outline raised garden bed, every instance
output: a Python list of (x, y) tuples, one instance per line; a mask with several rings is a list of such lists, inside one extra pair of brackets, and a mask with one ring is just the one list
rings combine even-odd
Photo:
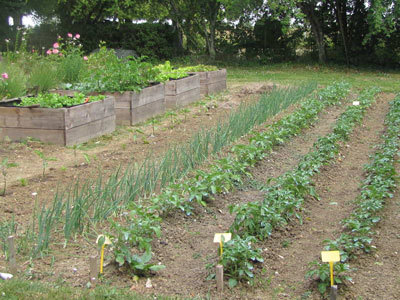
[(112, 94), (115, 98), (116, 122), (119, 125), (132, 125), (146, 120), (154, 116), (165, 112), (165, 86), (161, 83), (142, 89), (139, 93), (131, 91), (127, 91), (122, 93), (117, 92)]
[(92, 138), (113, 132), (115, 129), (115, 120), (114, 97), (107, 97), (106, 99), (94, 102), (86, 103), (70, 107), (58, 108), (22, 107), (15, 106), (21, 99), (12, 99), (0, 102), (0, 140), (4, 140), (7, 136), (11, 141), (19, 141), (31, 137), (38, 139), (45, 142), (68, 146), (85, 142)]
[[(133, 125), (144, 121), (158, 114), (164, 113), (166, 108), (165, 101), (165, 87), (163, 83), (159, 83), (145, 88), (138, 92), (131, 91), (119, 92), (114, 92), (112, 93), (108, 92), (100, 93), (96, 92), (90, 94), (103, 94), (113, 96), (115, 99), (115, 105), (116, 125)], [(68, 95), (72, 96), (77, 90), (54, 90), (53, 92), (62, 95)]]
[(165, 84), (165, 100), (167, 109), (183, 106), (196, 101), (200, 99), (200, 76), (196, 74), (193, 74), (187, 77), (179, 79), (167, 81)]
[(222, 69), (214, 71), (196, 72), (191, 72), (191, 74), (195, 74), (199, 75), (200, 79), (200, 90), (201, 96), (206, 96), (210, 94), (217, 93), (223, 91), (227, 88), (226, 79), (227, 74), (226, 69)]

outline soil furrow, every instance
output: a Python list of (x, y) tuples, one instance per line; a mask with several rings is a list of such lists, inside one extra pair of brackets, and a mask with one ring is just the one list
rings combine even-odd
[(308, 262), (320, 258), (320, 253), (323, 249), (323, 240), (336, 238), (341, 231), (340, 221), (353, 210), (352, 201), (359, 195), (359, 187), (364, 177), (363, 165), (369, 162), (369, 157), (374, 151), (373, 146), (380, 142), (384, 127), (384, 120), (389, 108), (389, 101), (393, 95), (379, 95), (376, 103), (368, 111), (361, 126), (356, 127), (348, 142), (344, 144), (336, 161), (322, 170), (315, 178), (315, 187), (321, 201), (311, 200), (307, 202), (303, 225), (294, 225), (274, 234), (272, 238), (263, 244), (264, 251), (266, 260), (263, 265), (266, 274), (264, 280), (261, 280), (260, 285), (266, 287), (267, 292), (263, 291), (262, 295), (258, 291), (248, 295), (247, 299), (320, 299), (320, 295), (315, 292), (311, 292), (310, 282), (305, 280)]
[[(204, 295), (208, 292), (215, 293), (215, 281), (204, 281), (207, 276), (206, 264), (214, 262), (217, 254), (217, 246), (211, 242), (215, 232), (224, 232), (229, 228), (234, 218), (228, 213), (228, 204), (242, 203), (248, 201), (253, 201), (262, 196), (260, 192), (254, 189), (249, 190), (237, 191), (227, 195), (218, 197), (202, 212), (195, 216), (187, 217), (178, 214), (163, 221), (163, 238), (157, 242), (153, 250), (156, 258), (166, 265), (166, 269), (160, 272), (158, 276), (152, 279), (154, 288), (150, 291), (162, 294), (183, 295)], [(277, 176), (294, 167), (303, 155), (310, 151), (313, 144), (319, 136), (323, 136), (330, 132), (337, 118), (345, 109), (345, 105), (337, 107), (330, 107), (319, 115), (319, 119), (316, 124), (284, 145), (279, 147), (252, 171), (255, 175), (256, 180), (263, 181), (268, 177)], [(150, 292), (143, 289), (144, 284), (139, 284), (133, 288), (141, 292)]]
[[(28, 223), (36, 202), (41, 207), (43, 203), (51, 203), (57, 190), (62, 191), (75, 184), (80, 178), (82, 183), (89, 178), (96, 178), (101, 170), (103, 178), (107, 178), (120, 166), (124, 167), (133, 161), (139, 164), (151, 153), (160, 156), (172, 145), (181, 144), (189, 140), (192, 135), (203, 128), (210, 128), (220, 119), (243, 102), (253, 102), (257, 100), (261, 93), (273, 89), (271, 84), (259, 84), (254, 86), (254, 92), (236, 87), (230, 94), (219, 96), (218, 101), (207, 102), (208, 108), (194, 104), (188, 107), (191, 110), (184, 119), (180, 114), (176, 118), (181, 120), (171, 128), (171, 119), (167, 118), (161, 124), (157, 124), (154, 137), (152, 134), (152, 125), (146, 125), (136, 127), (121, 127), (118, 135), (110, 135), (108, 140), (103, 137), (99, 139), (99, 147), (92, 140), (89, 144), (93, 147), (86, 151), (78, 150), (75, 158), (74, 149), (52, 145), (47, 145), (37, 142), (30, 142), (26, 144), (14, 143), (0, 143), (0, 160), (4, 157), (8, 157), (10, 162), (18, 162), (18, 167), (8, 169), (7, 181), (8, 185), (6, 196), (0, 196), (0, 220), (9, 220), (13, 215), (18, 223)], [(46, 170), (46, 176), (42, 176), (42, 162), (37, 155), (33, 153), (33, 149), (42, 151), (46, 157), (55, 157), (58, 161), (50, 161)], [(144, 134), (128, 132), (128, 128), (133, 130), (136, 128), (143, 130)], [(84, 162), (83, 152), (90, 156), (90, 163)], [(25, 179), (25, 184), (21, 183), (18, 179)], [(137, 135), (137, 140), (133, 140), (133, 135)], [(142, 141), (142, 137), (146, 139), (146, 143)], [(0, 182), (0, 188), (4, 187)]]
[[(399, 272), (400, 268), (400, 195), (398, 190), (392, 199), (387, 199), (385, 207), (381, 215), (383, 219), (375, 229), (377, 235), (373, 237), (373, 244), (377, 250), (370, 255), (362, 255), (356, 258), (356, 260), (350, 262), (350, 266), (357, 270), (351, 274), (354, 284), (349, 286), (345, 294), (347, 299), (356, 300), (378, 300), (382, 299), (389, 300), (396, 300), (400, 299), (400, 276)], [(400, 169), (397, 165), (397, 173)]]

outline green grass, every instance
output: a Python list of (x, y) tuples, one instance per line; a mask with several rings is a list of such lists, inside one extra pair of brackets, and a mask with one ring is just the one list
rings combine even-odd
[[(138, 300), (151, 300), (156, 298), (149, 296), (145, 296), (134, 293), (125, 288), (118, 288), (100, 285), (93, 289), (71, 287), (64, 284), (46, 284), (42, 283), (16, 279), (5, 281), (0, 281), (0, 299), (15, 300), (33, 300), (31, 299), (51, 300), (55, 299), (60, 300), (90, 299), (97, 300), (105, 299)], [(181, 298), (157, 296), (157, 300), (172, 300), (185, 299)], [(200, 298), (193, 298), (193, 300), (198, 299), (200, 300)]]
[(338, 66), (327, 66), (296, 64), (287, 63), (289, 64), (280, 64), (260, 66), (239, 67), (235, 66), (227, 66), (228, 72), (228, 81), (234, 83), (258, 82), (269, 81), (279, 84), (283, 84), (298, 85), (299, 82), (310, 81), (315, 81), (322, 85), (328, 85), (335, 81), (345, 81), (351, 84), (353, 88), (360, 89), (376, 86), (380, 88), (384, 92), (400, 92), (400, 71), (386, 71), (349, 68)]

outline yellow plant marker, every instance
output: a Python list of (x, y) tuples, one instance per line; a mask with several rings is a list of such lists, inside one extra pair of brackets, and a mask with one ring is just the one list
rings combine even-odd
[(102, 235), (99, 235), (96, 240), (96, 243), (97, 245), (100, 239), (100, 238), (104, 237), (104, 242), (101, 247), (100, 264), (100, 274), (104, 273), (103, 272), (104, 253), (105, 246), (108, 245), (112, 244), (110, 239), (106, 236)]
[(230, 233), (216, 233), (214, 236), (214, 243), (219, 243), (220, 245), (220, 256), (222, 259), (223, 249), (223, 242), (229, 242), (227, 241), (231, 240), (232, 234)]
[(333, 263), (335, 262), (339, 262), (340, 260), (340, 252), (338, 251), (322, 251), (321, 254), (322, 262), (329, 262), (330, 266), (330, 274), (331, 286), (335, 285), (334, 284), (333, 273)]

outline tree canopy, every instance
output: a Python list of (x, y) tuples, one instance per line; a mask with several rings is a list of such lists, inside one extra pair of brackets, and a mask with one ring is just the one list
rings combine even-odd
[[(164, 0), (52, 0), (45, 1), (30, 0), (0, 0), (0, 4), (3, 9), (0, 13), (0, 35), (2, 40), (12, 33), (13, 27), (8, 24), (8, 18), (13, 17), (14, 27), (22, 25), (22, 16), (31, 14), (41, 21), (41, 27), (51, 23), (56, 26), (57, 35), (73, 30), (98, 32), (99, 36), (91, 37), (85, 46), (88, 51), (98, 41), (102, 40), (116, 46), (121, 36), (118, 31), (123, 25), (125, 31), (135, 32), (136, 43), (131, 42), (132, 47), (149, 47), (162, 39), (171, 44), (175, 51), (165, 50), (170, 55), (180, 55), (194, 53), (206, 53), (212, 60), (220, 54), (271, 61), (288, 59), (303, 56), (308, 56), (324, 63), (329, 60), (348, 64), (373, 63), (398, 66), (400, 61), (400, 2), (393, 0), (329, 0), (325, 1), (311, 0)], [(143, 22), (150, 24), (159, 24), (165, 27), (140, 26), (136, 25)], [(110, 32), (101, 37), (101, 26), (106, 26)], [(153, 42), (149, 43), (149, 35), (161, 35), (153, 38)], [(127, 42), (120, 41), (126, 47)], [(161, 27), (164, 33), (160, 34)]]

